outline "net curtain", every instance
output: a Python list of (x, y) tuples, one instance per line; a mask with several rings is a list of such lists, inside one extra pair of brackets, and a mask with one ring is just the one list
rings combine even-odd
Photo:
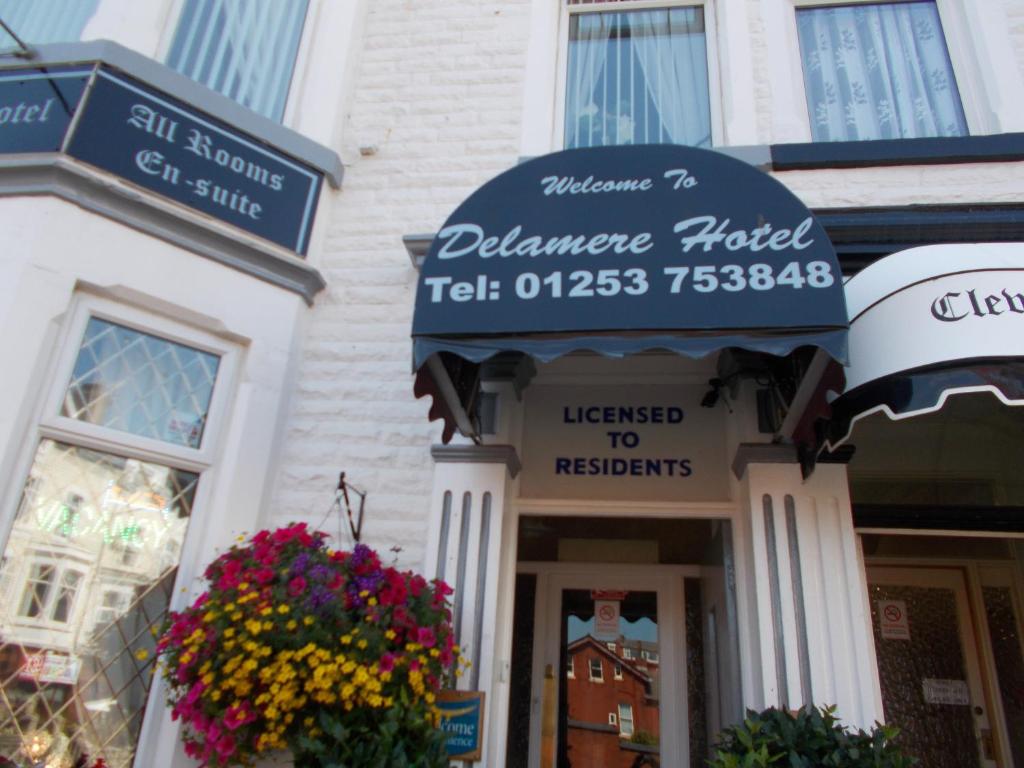
[(825, 141), (906, 138), (966, 135), (967, 128), (936, 6), (931, 1), (798, 10), (797, 20), (812, 136), (815, 141)]
[(570, 34), (566, 113), (566, 148), (620, 144), (671, 143), (695, 146), (711, 146), (706, 43), (702, 8), (675, 8), (621, 13), (590, 13), (574, 15)]

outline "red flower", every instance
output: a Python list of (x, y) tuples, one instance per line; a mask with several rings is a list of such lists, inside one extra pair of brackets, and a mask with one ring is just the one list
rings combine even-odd
[(288, 582), (288, 594), (294, 597), (303, 593), (307, 586), (306, 580), (300, 576), (296, 576)]

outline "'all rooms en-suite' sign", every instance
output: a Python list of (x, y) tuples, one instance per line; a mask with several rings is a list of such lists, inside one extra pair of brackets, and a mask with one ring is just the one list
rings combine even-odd
[(699, 406), (707, 386), (600, 386), (583, 388), (535, 385), (527, 391), (521, 495), (533, 498), (595, 498), (612, 500), (723, 501), (728, 499), (727, 463), (725, 458), (723, 405), (708, 409)]

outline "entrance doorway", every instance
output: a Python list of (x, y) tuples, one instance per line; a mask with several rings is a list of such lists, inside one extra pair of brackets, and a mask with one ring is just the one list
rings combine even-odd
[(538, 703), (532, 721), (530, 768), (684, 768), (689, 753), (684, 576), (695, 576), (697, 570), (668, 566), (572, 565), (545, 568), (538, 576), (538, 598), (532, 700)]
[(696, 768), (705, 764), (711, 740), (721, 725), (741, 717), (735, 599), (728, 573), (732, 572), (731, 526), (727, 520), (705, 518), (545, 515), (519, 517), (505, 768)]
[(1024, 713), (1024, 684), (1018, 599), (1010, 568), (924, 567), (873, 567), (866, 569), (885, 718), (901, 729), (900, 741), (906, 751), (931, 768), (1011, 768), (1024, 765), (1017, 725)]

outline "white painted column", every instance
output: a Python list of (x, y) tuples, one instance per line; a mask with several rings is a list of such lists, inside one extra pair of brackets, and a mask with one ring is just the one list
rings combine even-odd
[(442, 579), (454, 589), (452, 597), (453, 621), (462, 655), (472, 661), (472, 666), (459, 682), (459, 689), (485, 691), (485, 715), (482, 763), (490, 765), (491, 755), (503, 754), (505, 744), (496, 744), (504, 730), (495, 726), (494, 720), (502, 708), (495, 706), (495, 700), (508, 694), (495, 688), (500, 685), (507, 687), (507, 673), (499, 659), (508, 657), (496, 648), (498, 616), (499, 576), (502, 564), (502, 537), (511, 482), (520, 469), (516, 450), (510, 445), (453, 445), (433, 447), (432, 454), (436, 462), (429, 538), (427, 543), (426, 576)]
[(743, 503), (736, 541), (743, 572), (738, 572), (740, 611), (747, 616), (741, 627), (741, 652), (744, 658), (744, 700), (751, 707), (783, 706), (794, 709), (808, 702), (819, 706), (833, 703), (844, 724), (867, 728), (883, 718), (863, 560), (852, 520), (845, 464), (819, 464), (805, 481), (791, 448), (780, 446), (740, 446), (734, 468), (741, 482)]

